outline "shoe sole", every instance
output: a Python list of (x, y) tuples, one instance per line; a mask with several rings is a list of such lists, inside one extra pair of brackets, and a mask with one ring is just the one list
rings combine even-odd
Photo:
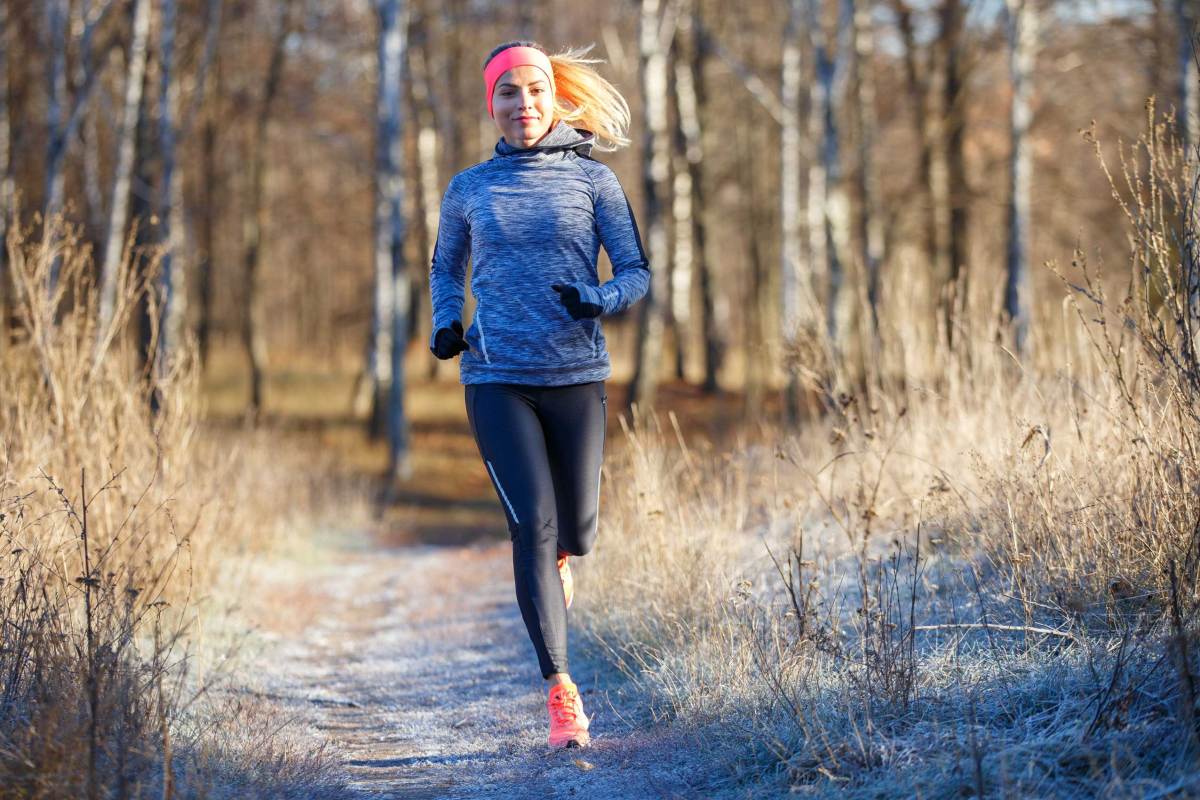
[(574, 734), (564, 742), (559, 743), (549, 742), (550, 746), (555, 749), (582, 748), (590, 745), (590, 733), (585, 729)]
[(590, 737), (574, 737), (561, 744), (551, 744), (550, 746), (555, 749), (562, 749), (585, 748), (590, 745)]

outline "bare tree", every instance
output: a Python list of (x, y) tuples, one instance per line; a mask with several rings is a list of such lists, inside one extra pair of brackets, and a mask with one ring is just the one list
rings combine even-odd
[[(129, 212), (130, 192), (136, 153), (136, 135), (145, 77), (151, 16), (151, 0), (132, 0), (132, 27), (121, 121), (117, 136), (117, 153), (104, 258), (101, 266), (100, 287), (100, 324), (97, 331), (106, 331), (113, 317), (116, 300), (118, 266), (123, 256)], [(103, 355), (98, 348), (97, 359)]]
[(420, 300), (428, 295), (428, 266), (431, 262), (439, 214), (439, 154), (441, 149), (437, 122), (434, 109), (439, 99), (435, 92), (430, 67), (431, 35), (428, 7), (414, 6), (406, 55), (410, 77), (407, 82), (411, 112), (417, 127), (416, 156), (412, 163), (412, 174), (419, 190), (415, 192), (416, 220), (416, 233), (425, 268), (411, 271), (412, 288), (409, 315), (409, 338), (415, 337), (418, 330), (427, 329), (432, 323), (431, 308)]
[[(47, 150), (44, 181), (45, 185), (44, 218), (49, 220), (61, 212), (64, 200), (64, 181), (63, 164), (68, 146), (94, 88), (102, 59), (97, 58), (94, 46), (95, 33), (114, 4), (114, 0), (106, 0), (97, 8), (88, 7), (80, 37), (79, 51), (81, 82), (69, 97), (66, 64), (67, 44), (68, 0), (46, 0), (44, 7), (47, 21), (47, 47), (49, 54), (49, 63), (47, 109)], [(51, 274), (51, 286), (57, 283), (57, 264)]]
[(261, 298), (258, 283), (261, 260), (262, 229), (266, 220), (266, 206), (264, 201), (265, 165), (268, 128), (285, 61), (285, 44), (291, 29), (294, 0), (283, 0), (280, 10), (280, 17), (272, 46), (271, 56), (255, 122), (254, 135), (248, 160), (249, 184), (249, 199), (243, 219), (243, 294), (242, 341), (248, 357), (251, 375), (251, 395), (247, 412), (250, 419), (256, 419), (261, 412), (267, 355)]
[(69, 139), (66, 134), (65, 106), (67, 102), (67, 84), (66, 65), (68, 0), (47, 0), (45, 5), (47, 40), (49, 60), (47, 115), (48, 146), (45, 175), (45, 217), (47, 222), (61, 210), (64, 190), (62, 162)]
[(947, 345), (953, 347), (955, 343), (955, 324), (968, 299), (967, 242), (968, 208), (970, 197), (965, 164), (965, 122), (966, 94), (963, 90), (965, 79), (962, 55), (965, 11), (964, 0), (944, 0), (940, 10), (941, 25), (937, 45), (941, 99), (941, 117), (936, 142), (934, 205), (939, 233), (939, 247), (945, 249), (941, 259), (948, 267), (941, 297)]
[(1189, 153), (1194, 153), (1200, 138), (1200, 73), (1197, 68), (1196, 37), (1196, 26), (1200, 12), (1198, 0), (1174, 0), (1178, 34), (1178, 54), (1179, 116), (1185, 142)]
[(698, 277), (702, 333), (704, 344), (703, 389), (712, 394), (718, 389), (717, 375), (721, 365), (724, 348), (723, 332), (717, 324), (715, 307), (713, 266), (708, 256), (704, 156), (701, 120), (706, 119), (707, 99), (705, 70), (709, 49), (703, 31), (703, 0), (693, 0), (690, 17), (685, 28), (689, 39), (688, 56), (684, 69), (676, 75), (682, 128), (686, 141), (687, 168), (690, 174), (692, 242), (693, 258)]
[[(684, 28), (690, 28), (690, 15), (682, 14), (669, 50), (669, 70), (674, 79), (671, 85), (672, 124), (671, 129), (672, 150), (671, 159), (672, 221), (671, 229), (672, 243), (670, 282), (670, 317), (674, 340), (675, 378), (681, 381), (686, 380), (686, 366), (693, 328), (692, 311), (692, 288), (694, 280), (694, 258), (692, 216), (699, 211), (692, 208), (692, 175), (687, 159), (687, 137), (684, 131), (684, 115), (682, 105), (689, 102), (693, 105), (690, 111), (694, 115), (694, 95), (681, 102), (681, 93), (690, 91), (690, 71), (686, 59), (684, 36)], [(689, 89), (680, 89), (685, 82), (689, 84)]]
[(639, 61), (645, 122), (642, 159), (645, 206), (644, 226), (647, 231), (651, 277), (650, 287), (640, 306), (634, 373), (626, 403), (627, 410), (635, 403), (647, 408), (655, 403), (663, 347), (664, 303), (668, 291), (666, 265), (669, 258), (669, 242), (666, 229), (665, 208), (671, 144), (668, 132), (668, 78), (667, 47), (674, 33), (675, 17), (673, 4), (664, 7), (660, 0), (641, 0), (639, 24)]
[(177, 138), (176, 119), (179, 109), (179, 80), (174, 74), (177, 24), (177, 0), (161, 0), (159, 131), (161, 162), (161, 181), (158, 204), (159, 236), (165, 247), (161, 258), (159, 281), (161, 298), (157, 360), (159, 370), (165, 372), (169, 367), (170, 358), (181, 337), (186, 282), (181, 260), (182, 222), (182, 177), (177, 174), (176, 143)]
[[(1179, 122), (1186, 148), (1187, 159), (1195, 165), (1200, 159), (1200, 59), (1200, 35), (1197, 31), (1197, 23), (1200, 19), (1200, 3), (1195, 0), (1175, 0), (1175, 6), (1178, 31), (1178, 70), (1180, 117)], [(1188, 297), (1188, 308), (1194, 331), (1200, 331), (1200, 266), (1196, 262), (1195, 243), (1189, 238), (1185, 243), (1185, 278)], [(1193, 217), (1188, 222), (1190, 229), (1200, 229), (1200, 211), (1194, 198), (1185, 204), (1183, 211)]]
[[(767, 380), (769, 375), (769, 360), (766, 356), (769, 339), (766, 326), (773, 317), (770, 307), (773, 303), (767, 292), (770, 283), (764, 245), (770, 234), (764, 223), (766, 201), (761, 170), (749, 168), (740, 182), (739, 203), (739, 219), (749, 272), (748, 289), (742, 301), (747, 312), (742, 315), (745, 347), (745, 378), (743, 416), (747, 422), (761, 418)], [(761, 149), (762, 126), (736, 126), (734, 134), (739, 163), (753, 164), (755, 155)]]
[(872, 3), (859, 2), (855, 11), (853, 25), (854, 51), (853, 67), (858, 153), (855, 176), (859, 201), (855, 226), (859, 261), (864, 266), (866, 303), (869, 315), (864, 326), (862, 349), (864, 355), (877, 353), (879, 330), (879, 305), (880, 271), (883, 260), (884, 241), (882, 201), (872, 157), (878, 125), (875, 110), (875, 85), (872, 65), (874, 58), (874, 39), (871, 15)]
[(853, 0), (839, 0), (836, 26), (833, 44), (828, 43), (820, 21), (820, 3), (816, 0), (808, 0), (806, 22), (815, 71), (811, 95), (809, 121), (810, 143), (815, 151), (810, 159), (808, 212), (810, 261), (813, 271), (825, 278), (826, 335), (835, 351), (840, 350), (849, 316), (848, 307), (852, 305), (852, 293), (844, 293), (847, 267), (850, 263), (849, 240), (850, 226), (848, 197), (843, 172), (838, 121), (843, 117), (840, 108), (846, 94), (843, 88), (849, 73), (850, 35), (854, 10)]
[[(781, 298), (781, 331), (785, 352), (794, 350), (798, 339), (807, 327), (811, 329), (817, 306), (811, 282), (801, 278), (803, 253), (801, 207), (801, 170), (803, 147), (800, 119), (800, 108), (803, 67), (803, 48), (801, 40), (801, 30), (804, 12), (804, 0), (789, 0), (787, 21), (784, 29), (781, 68), (781, 111), (783, 116), (781, 138), (781, 186), (780, 197), (781, 251), (780, 274)], [(789, 358), (786, 362), (787, 376), (784, 401), (784, 413), (787, 424), (794, 424), (799, 418), (802, 387), (797, 364)]]
[(214, 253), (216, 246), (215, 228), (217, 217), (217, 196), (220, 178), (217, 168), (216, 151), (222, 93), (221, 72), (218, 49), (222, 18), (221, 14), (223, 0), (209, 0), (205, 52), (193, 107), (204, 115), (200, 138), (200, 183), (202, 192), (199, 213), (199, 219), (197, 276), (199, 309), (197, 327), (197, 345), (201, 365), (207, 365), (210, 353), (212, 321)]
[(1036, 0), (1006, 0), (1005, 12), (1009, 49), (1009, 61), (1012, 95), (1010, 116), (1011, 136), (1006, 263), (1005, 314), (1012, 327), (1015, 348), (1018, 353), (1026, 353), (1029, 324), (1029, 279), (1027, 258), (1030, 209), (1031, 157), (1028, 134), (1031, 117), (1030, 95), (1037, 45), (1037, 13)]
[(405, 221), (403, 212), (404, 174), (401, 75), (404, 62), (408, 19), (408, 5), (400, 0), (376, 0), (375, 5), (379, 24), (378, 43), (375, 239), (374, 257), (376, 282), (375, 328), (373, 353), (377, 408), (386, 402), (390, 476), (394, 479), (407, 478), (411, 472), (408, 447), (409, 436), (404, 407), (404, 356), (407, 344), (410, 284), (404, 258)]
[(939, 283), (949, 272), (949, 264), (943, 247), (939, 246), (939, 228), (935, 197), (938, 193), (938, 172), (935, 168), (936, 143), (940, 135), (939, 131), (940, 119), (929, 111), (930, 93), (929, 85), (931, 70), (922, 68), (915, 38), (911, 6), (904, 0), (889, 0), (897, 19), (897, 29), (904, 44), (903, 55), (905, 81), (910, 107), (913, 111), (914, 131), (917, 144), (917, 185), (913, 191), (919, 199), (921, 243), (924, 253), (924, 260)]
[(7, 345), (8, 330), (7, 323), (8, 319), (6, 283), (7, 279), (7, 250), (6, 243), (9, 219), (14, 213), (15, 186), (13, 178), (11, 154), (11, 125), (9, 107), (8, 39), (9, 21), (9, 0), (0, 0), (0, 354)]

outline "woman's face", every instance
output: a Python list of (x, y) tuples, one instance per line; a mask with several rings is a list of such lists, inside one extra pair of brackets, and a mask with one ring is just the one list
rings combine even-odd
[(553, 92), (546, 75), (539, 68), (528, 65), (519, 65), (503, 73), (495, 84), (492, 100), (493, 117), (505, 140), (513, 146), (525, 148), (533, 146), (549, 131), (553, 121)]

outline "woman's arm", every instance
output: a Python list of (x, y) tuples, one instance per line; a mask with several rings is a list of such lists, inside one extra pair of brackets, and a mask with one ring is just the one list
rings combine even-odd
[(601, 306), (605, 315), (615, 314), (643, 297), (648, 289), (650, 281), (649, 266), (632, 209), (616, 176), (609, 167), (598, 162), (591, 162), (600, 168), (591, 171), (596, 192), (595, 205), (596, 223), (601, 240), (612, 264), (614, 277), (598, 287), (586, 286), (579, 288), (584, 300)]
[(464, 296), (464, 286), (467, 260), (470, 252), (469, 228), (463, 212), (457, 174), (450, 182), (442, 199), (438, 231), (430, 272), (430, 287), (432, 314), (431, 349), (434, 345), (437, 331), (442, 328), (449, 328), (452, 322), (461, 318)]

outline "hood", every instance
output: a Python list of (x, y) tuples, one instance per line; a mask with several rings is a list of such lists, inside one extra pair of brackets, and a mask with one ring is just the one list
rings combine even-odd
[(535, 145), (529, 148), (521, 148), (513, 146), (502, 136), (495, 146), (495, 155), (502, 156), (523, 155), (527, 154), (534, 155), (571, 150), (585, 157), (589, 156), (594, 143), (595, 136), (593, 132), (575, 128), (560, 119), (549, 132)]

